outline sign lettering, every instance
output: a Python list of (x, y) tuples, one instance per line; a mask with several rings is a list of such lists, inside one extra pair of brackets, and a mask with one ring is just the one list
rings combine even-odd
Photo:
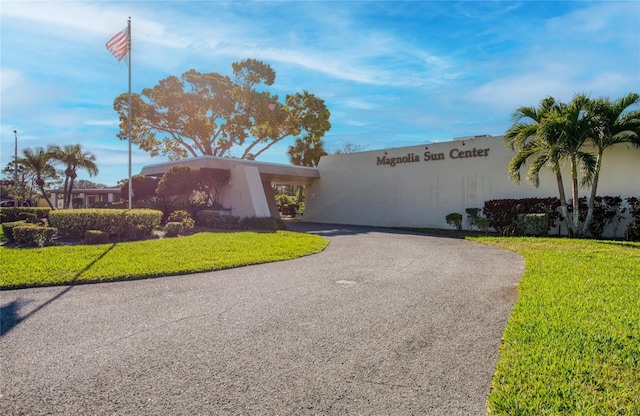
[[(386, 151), (384, 156), (378, 157), (376, 159), (377, 165), (384, 165), (395, 166), (399, 164), (420, 162), (421, 161), (428, 162), (432, 161), (445, 160), (447, 155), (444, 153), (435, 153), (426, 150), (421, 160), (418, 154), (408, 153), (404, 156), (398, 157), (391, 157), (387, 156)], [(465, 159), (490, 156), (489, 155), (490, 148), (477, 149), (475, 147), (469, 150), (465, 149), (453, 148), (448, 154), (449, 159)]]

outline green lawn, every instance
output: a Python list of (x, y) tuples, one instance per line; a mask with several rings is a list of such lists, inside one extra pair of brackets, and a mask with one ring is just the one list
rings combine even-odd
[(519, 285), (519, 297), (504, 334), (504, 340), (494, 376), (488, 404), (491, 415), (640, 415), (640, 244), (608, 241), (556, 239), (473, 237), (475, 241), (498, 246), (521, 254), (526, 260), (526, 271)]
[(271, 232), (236, 232), (232, 233), (200, 232), (189, 236), (98, 245), (54, 246), (39, 248), (16, 248), (0, 247), (0, 288), (13, 288), (143, 278), (191, 273), (223, 269), (247, 265), (291, 259), (320, 252), (327, 246), (328, 241), (320, 236), (284, 231)]

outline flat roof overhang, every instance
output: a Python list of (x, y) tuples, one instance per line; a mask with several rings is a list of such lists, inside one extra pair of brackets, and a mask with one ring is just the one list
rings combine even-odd
[(185, 165), (195, 168), (226, 170), (230, 170), (234, 167), (239, 166), (252, 166), (257, 168), (263, 182), (286, 185), (298, 185), (302, 186), (309, 185), (316, 179), (320, 178), (319, 170), (313, 167), (309, 167), (269, 163), (250, 160), (216, 157), (214, 156), (202, 156), (198, 157), (144, 166), (140, 173), (141, 175), (150, 176), (161, 176), (170, 168), (174, 166)]

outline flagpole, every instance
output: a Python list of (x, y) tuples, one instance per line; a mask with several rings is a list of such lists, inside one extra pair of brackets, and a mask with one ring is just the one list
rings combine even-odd
[(129, 56), (128, 63), (128, 209), (132, 209), (132, 137), (132, 104), (131, 81), (131, 19), (129, 16), (128, 23), (128, 37), (127, 41), (129, 44), (128, 52)]

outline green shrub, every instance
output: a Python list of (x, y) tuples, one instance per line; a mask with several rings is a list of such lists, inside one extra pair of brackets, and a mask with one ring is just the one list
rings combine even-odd
[(466, 208), (465, 211), (467, 215), (467, 220), (469, 228), (469, 229), (473, 229), (473, 227), (477, 225), (476, 222), (479, 216), (480, 211), (481, 213), (481, 208)]
[(257, 217), (246, 217), (240, 220), (240, 229), (245, 230), (285, 230), (286, 228), (285, 222), (281, 218), (263, 217)]
[(447, 215), (446, 215), (445, 219), (447, 223), (448, 224), (454, 226), (457, 230), (461, 230), (462, 224), (462, 218), (463, 220), (462, 214), (458, 213), (451, 213)]
[[(152, 234), (153, 230), (160, 225), (163, 215), (162, 211), (149, 209), (133, 209), (124, 211), (123, 218), (125, 228), (128, 232), (130, 237), (133, 230), (136, 240)], [(121, 212), (121, 210), (115, 210)]]
[(84, 239), (84, 243), (89, 245), (98, 244), (103, 244), (108, 243), (109, 236), (106, 232), (98, 230), (87, 230)]
[(114, 235), (119, 238), (138, 239), (150, 234), (160, 223), (162, 216), (162, 211), (143, 209), (122, 210), (117, 209), (79, 209), (75, 210), (58, 210), (51, 212), (49, 219), (50, 225), (58, 228), (59, 235), (67, 238), (82, 239), (88, 230), (97, 230), (105, 232), (109, 236)]
[(290, 204), (286, 204), (281, 207), (281, 211), (282, 215), (294, 217), (297, 215), (298, 211), (298, 204), (292, 203)]
[(175, 237), (182, 233), (182, 232), (184, 228), (183, 222), (168, 222), (165, 226), (166, 236), (169, 237)]
[(23, 219), (22, 221), (18, 221), (8, 222), (2, 223), (2, 227), (4, 236), (7, 238), (8, 242), (13, 242), (14, 240), (13, 229), (16, 227), (22, 226), (26, 225), (26, 223)]
[(79, 209), (77, 210), (57, 210), (51, 213), (49, 217), (49, 221), (50, 225), (56, 227), (61, 237), (70, 238), (79, 240), (83, 238), (88, 230), (100, 230), (110, 235), (117, 233), (123, 211), (119, 211), (106, 209)]
[(240, 217), (229, 215), (221, 215), (217, 212), (212, 210), (201, 210), (196, 215), (196, 224), (204, 227), (227, 230), (236, 230), (240, 229)]
[(178, 222), (182, 223), (184, 229), (191, 229), (195, 226), (195, 222), (187, 211), (183, 210), (178, 210), (173, 212), (168, 216), (167, 222)]
[(550, 228), (556, 227), (556, 221), (560, 219), (560, 215), (559, 211), (560, 203), (559, 199), (555, 197), (547, 198), (499, 199), (484, 201), (483, 214), (490, 219), (491, 225), (498, 233), (505, 235), (514, 235), (517, 231), (517, 222), (518, 214), (526, 214), (543, 213), (547, 214)]
[(634, 197), (630, 197), (626, 199), (628, 204), (628, 208), (630, 215), (630, 221), (625, 232), (625, 239), (632, 241), (640, 241), (640, 198)]
[(486, 232), (489, 230), (491, 222), (489, 218), (483, 217), (479, 217), (475, 219), (475, 224), (481, 231)]
[(125, 233), (119, 235), (119, 238), (128, 240), (129, 241), (133, 241), (140, 240), (147, 236), (151, 235), (151, 231), (147, 231), (146, 227), (142, 225), (138, 224), (127, 224)]
[(45, 227), (32, 224), (24, 224), (26, 225), (18, 226), (13, 228), (13, 236), (16, 242), (19, 244), (38, 247), (42, 247), (51, 243), (54, 237), (57, 233), (57, 229), (53, 227)]
[(547, 214), (518, 214), (517, 220), (518, 220), (517, 232), (521, 235), (530, 236), (544, 236), (548, 234), (549, 226), (549, 220)]
[(39, 221), (37, 215), (34, 213), (29, 212), (25, 212), (20, 215), (21, 218), (19, 219), (24, 220), (28, 223), (33, 224), (37, 224)]
[(625, 239), (629, 241), (640, 241), (640, 224), (635, 222), (629, 224), (625, 232)]
[(2, 207), (0, 210), (0, 217), (3, 222), (13, 222), (25, 219), (25, 214), (35, 214), (38, 220), (47, 219), (49, 214), (52, 210), (48, 207)]

